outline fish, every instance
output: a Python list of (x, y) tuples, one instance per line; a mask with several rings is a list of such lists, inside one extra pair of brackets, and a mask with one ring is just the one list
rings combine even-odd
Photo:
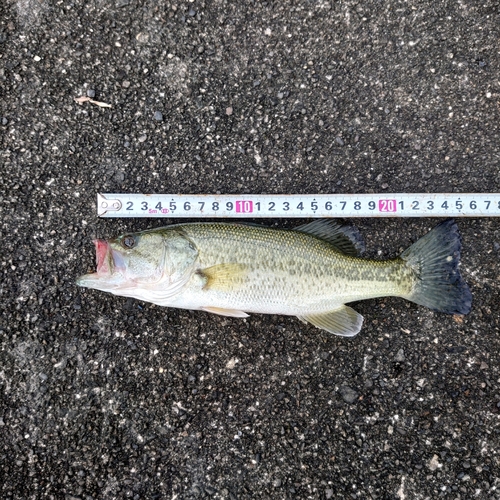
[(202, 311), (230, 317), (243, 318), (253, 313), (297, 316), (301, 320), (333, 334), (349, 337), (356, 335), (362, 328), (363, 316), (346, 304), (363, 300), (389, 296), (400, 297), (436, 311), (456, 315), (464, 315), (470, 313), (472, 300), (471, 293), (459, 270), (461, 239), (456, 223), (450, 219), (439, 224), (395, 258), (386, 260), (363, 259), (364, 244), (358, 229), (331, 219), (319, 219), (292, 229), (278, 229), (254, 224), (232, 223), (195, 223), (179, 224), (133, 233), (127, 233), (110, 240), (95, 239), (97, 271), (81, 276), (76, 281), (77, 285), (126, 297), (131, 297), (162, 306)]

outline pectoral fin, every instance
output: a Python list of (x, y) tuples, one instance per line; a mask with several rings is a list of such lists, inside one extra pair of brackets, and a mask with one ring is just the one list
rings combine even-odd
[(206, 281), (203, 288), (208, 289), (224, 291), (231, 291), (237, 288), (242, 284), (246, 274), (246, 265), (235, 263), (223, 263), (206, 268), (201, 270), (200, 273), (205, 277)]
[(349, 337), (355, 336), (361, 329), (363, 321), (363, 316), (350, 307), (344, 305), (339, 308), (329, 312), (325, 313), (309, 315), (299, 316), (299, 319), (308, 322), (321, 329), (337, 335)]
[(248, 314), (243, 311), (223, 308), (215, 307), (202, 307), (201, 310), (215, 314), (232, 317), (245, 318), (249, 316)]

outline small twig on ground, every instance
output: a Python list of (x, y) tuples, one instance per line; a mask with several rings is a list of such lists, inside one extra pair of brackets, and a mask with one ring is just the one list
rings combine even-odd
[(75, 101), (81, 105), (85, 102), (89, 102), (98, 106), (101, 107), (111, 108), (111, 104), (106, 103), (102, 102), (96, 101), (87, 96), (81, 96), (77, 98), (74, 98)]

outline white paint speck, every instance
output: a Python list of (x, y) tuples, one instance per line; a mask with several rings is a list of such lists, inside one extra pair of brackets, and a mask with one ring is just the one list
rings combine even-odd
[(431, 471), (435, 471), (437, 469), (442, 467), (442, 465), (438, 460), (438, 455), (434, 454), (428, 465), (428, 466)]
[(226, 364), (226, 368), (229, 369), (234, 369), (235, 365), (240, 361), (236, 358), (231, 358)]
[(399, 496), (400, 500), (405, 500), (406, 498), (406, 494), (405, 496), (404, 490), (405, 476), (402, 476), (401, 480), (401, 484), (399, 490), (398, 488), (397, 495)]

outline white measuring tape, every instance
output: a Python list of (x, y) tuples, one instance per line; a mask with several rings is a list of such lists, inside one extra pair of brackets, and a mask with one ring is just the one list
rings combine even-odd
[(413, 194), (324, 194), (250, 195), (168, 194), (97, 194), (97, 212), (99, 217), (184, 218), (279, 218), (381, 217), (500, 217), (500, 193), (487, 193), (473, 194), (469, 193)]

